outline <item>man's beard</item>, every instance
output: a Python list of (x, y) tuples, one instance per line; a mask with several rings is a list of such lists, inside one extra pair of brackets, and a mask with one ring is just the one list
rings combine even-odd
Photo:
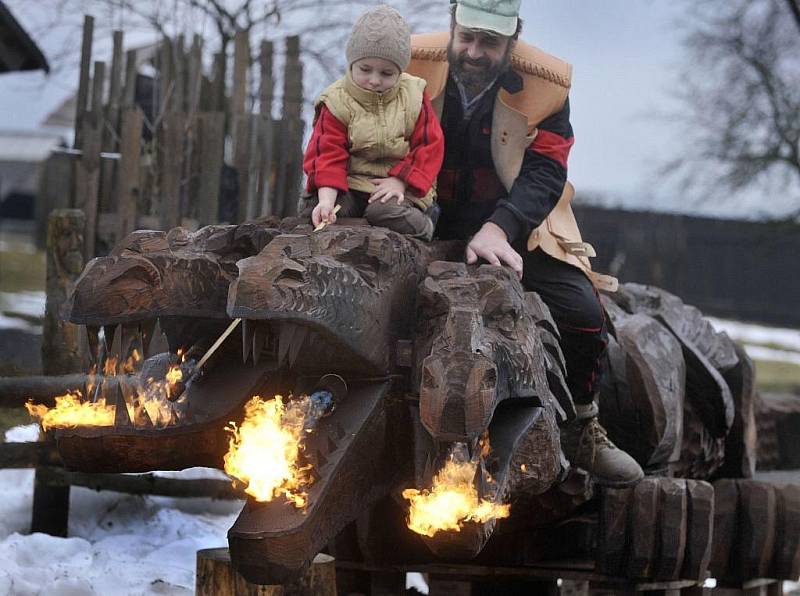
[[(451, 72), (455, 74), (458, 80), (464, 87), (470, 97), (474, 97), (489, 86), (503, 72), (508, 68), (510, 52), (512, 47), (510, 43), (501, 59), (494, 64), (486, 55), (474, 61), (468, 57), (466, 52), (456, 54), (452, 46), (452, 37), (448, 45), (448, 59)], [(480, 67), (476, 70), (469, 70), (465, 68), (465, 64)]]

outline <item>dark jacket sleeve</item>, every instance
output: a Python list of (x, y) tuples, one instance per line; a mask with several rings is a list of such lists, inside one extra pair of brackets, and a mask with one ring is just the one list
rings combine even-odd
[(525, 153), (519, 174), (512, 187), (507, 198), (499, 201), (495, 210), (489, 220), (501, 227), (507, 235), (510, 243), (522, 237), (527, 237), (531, 230), (539, 226), (556, 205), (563, 191), (567, 178), (567, 161), (570, 150), (574, 142), (573, 130), (569, 121), (570, 109), (568, 99), (563, 108), (540, 123), (537, 136)]

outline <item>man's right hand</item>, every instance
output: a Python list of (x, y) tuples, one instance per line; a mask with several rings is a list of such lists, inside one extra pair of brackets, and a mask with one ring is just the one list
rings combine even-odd
[(336, 189), (323, 187), (318, 190), (318, 203), (313, 210), (311, 215), (313, 227), (318, 227), (321, 223), (330, 224), (336, 223), (336, 216), (334, 209), (338, 192)]
[(523, 269), (523, 260), (519, 253), (512, 248), (504, 231), (497, 225), (492, 222), (486, 222), (470, 241), (466, 249), (466, 263), (471, 264), (477, 262), (478, 258), (483, 258), (490, 264), (499, 266), (508, 265), (517, 275), (518, 279), (522, 279)]

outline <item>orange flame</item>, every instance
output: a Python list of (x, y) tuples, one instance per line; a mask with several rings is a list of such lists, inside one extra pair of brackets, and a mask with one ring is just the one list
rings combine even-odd
[(110, 426), (114, 425), (115, 407), (107, 404), (105, 399), (101, 398), (94, 402), (83, 402), (81, 392), (76, 390), (55, 398), (55, 407), (51, 409), (43, 405), (36, 405), (29, 401), (24, 405), (31, 416), (39, 419), (42, 427), (45, 431), (51, 428), (72, 428), (80, 426)]
[(303, 426), (307, 409), (307, 397), (287, 402), (280, 396), (267, 401), (255, 396), (245, 406), (245, 418), (240, 427), (233, 422), (225, 429), (232, 434), (229, 443), (229, 450), (224, 459), (224, 468), (226, 473), (247, 485), (246, 492), (261, 502), (268, 502), (281, 495), (298, 508), (304, 508), (307, 502), (305, 490), (314, 480), (309, 473), (310, 465), (302, 466), (298, 464), (302, 449)]
[[(497, 503), (486, 499), (479, 499), (474, 480), (478, 464), (478, 460), (468, 460), (465, 454), (466, 449), (452, 449), (442, 469), (435, 475), (431, 489), (418, 490), (413, 488), (404, 490), (401, 495), (410, 502), (408, 527), (415, 532), (432, 538), (439, 531), (460, 531), (464, 523), (469, 522), (485, 523), (491, 520), (508, 517), (510, 513), (510, 505)], [(488, 438), (485, 443), (481, 442), (481, 451), (488, 454)]]
[[(93, 366), (89, 373), (86, 388), (87, 395), (97, 398), (90, 401), (83, 401), (82, 391), (74, 390), (63, 396), (56, 397), (54, 408), (27, 402), (26, 407), (31, 416), (40, 420), (44, 430), (51, 428), (73, 428), (79, 426), (114, 426), (116, 408), (107, 398), (108, 380), (119, 375), (133, 375), (141, 358), (138, 350), (133, 349), (130, 356), (123, 361), (111, 356), (102, 365), (103, 375), (97, 375), (97, 367)], [(126, 391), (126, 407), (129, 418), (135, 426), (162, 427), (176, 423), (179, 419), (179, 412), (169, 398), (176, 382), (181, 380), (182, 374), (179, 366), (174, 365), (169, 368), (166, 380), (157, 380), (150, 378), (143, 383), (134, 375), (121, 381)]]

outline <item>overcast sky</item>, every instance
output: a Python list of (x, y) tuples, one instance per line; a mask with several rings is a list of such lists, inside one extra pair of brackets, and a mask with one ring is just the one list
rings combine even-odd
[[(681, 134), (663, 114), (671, 109), (670, 90), (678, 80), (683, 55), (676, 23), (680, 18), (682, 3), (658, 0), (523, 0), (524, 39), (572, 63), (574, 67), (573, 87), (571, 92), (572, 120), (576, 141), (570, 161), (570, 177), (580, 192), (605, 195), (611, 202), (651, 209), (714, 210), (710, 205), (698, 208), (675, 200), (676, 191), (664, 185), (657, 177), (658, 166), (681, 152)], [(32, 129), (71, 92), (76, 76), (45, 78), (42, 74), (3, 75), (0, 91), (0, 129)], [(8, 4), (25, 26), (32, 26), (38, 6), (26, 0), (10, 0)], [(56, 51), (64, 42), (63, 33), (53, 32), (37, 39), (46, 54)], [(447, 12), (447, 4), (441, 0), (443, 13)]]

